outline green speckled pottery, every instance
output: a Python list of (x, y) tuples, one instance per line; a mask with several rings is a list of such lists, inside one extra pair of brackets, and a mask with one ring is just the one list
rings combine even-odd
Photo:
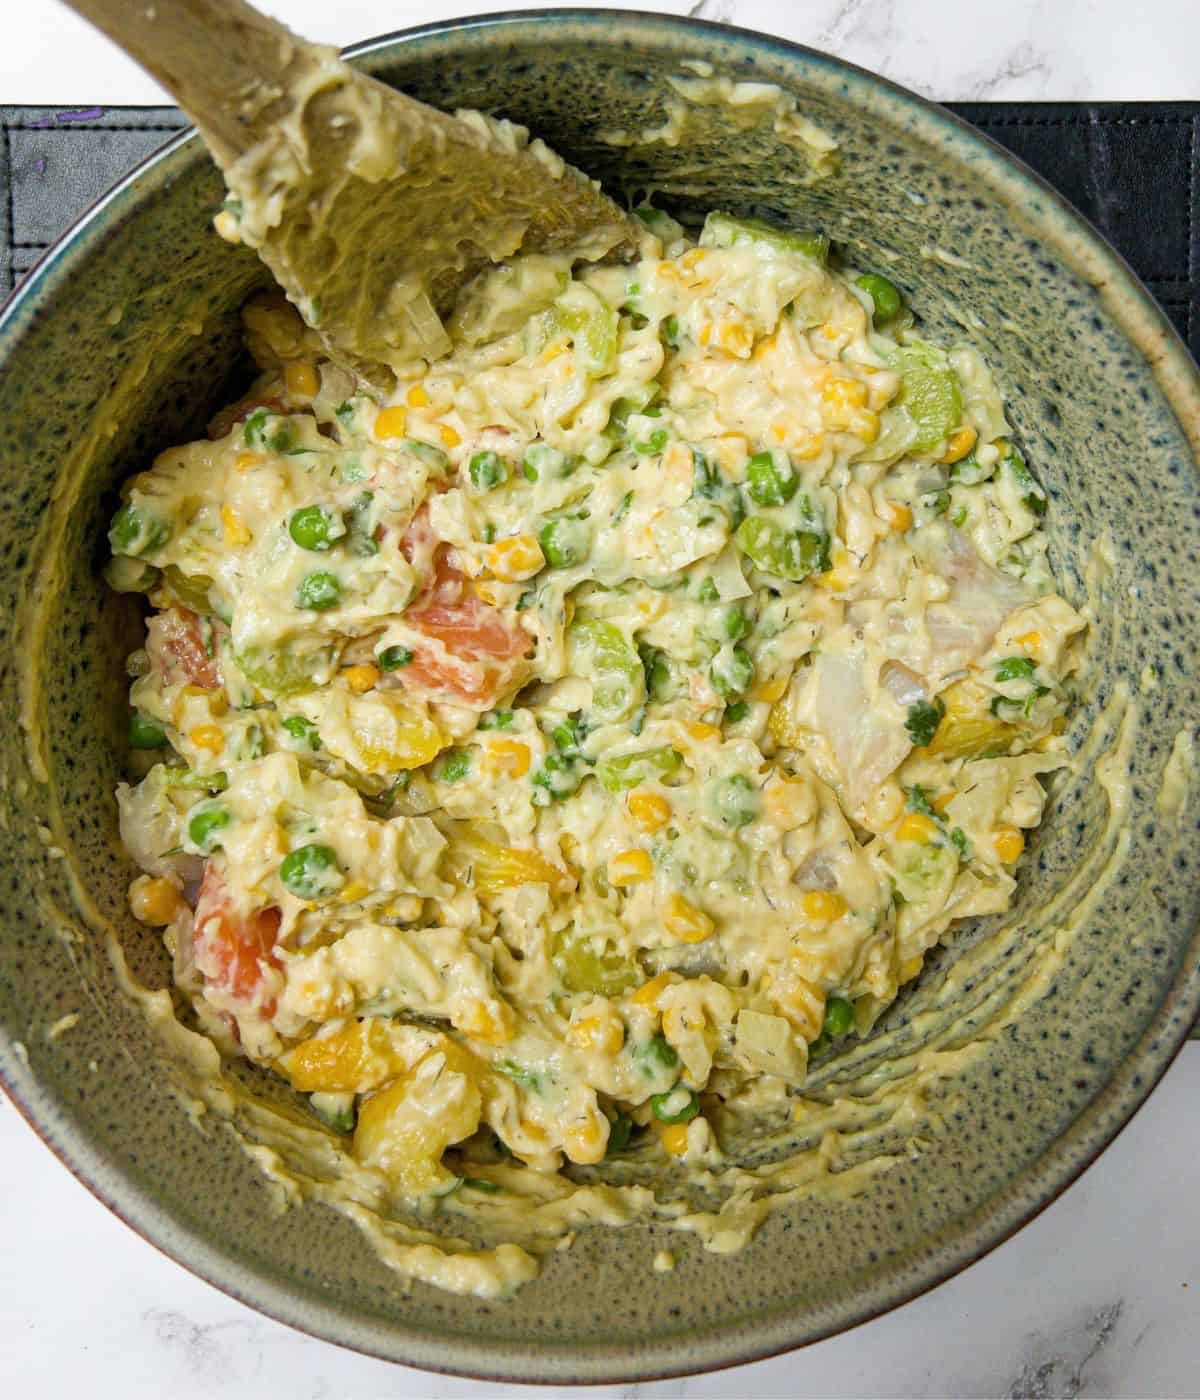
[[(439, 106), (474, 106), (521, 121), (614, 191), (650, 192), (685, 217), (715, 206), (827, 231), (865, 262), (888, 267), (937, 336), (974, 341), (993, 365), (1026, 454), (1048, 489), (1054, 565), (1068, 598), (1094, 607), (1088, 668), (1070, 738), (1076, 765), (1056, 780), (1046, 822), (1023, 859), (1017, 949), (984, 976), (957, 978), (965, 1038), (978, 1011), (977, 987), (994, 989), (1027, 952), (1061, 950), (1048, 988), (969, 1065), (922, 1148), (849, 1201), (808, 1200), (774, 1216), (741, 1255), (706, 1255), (689, 1237), (647, 1227), (585, 1234), (513, 1302), (480, 1302), (397, 1283), (347, 1221), (315, 1204), (279, 1214), (265, 1181), (220, 1127), (198, 1132), (156, 1068), (156, 1044), (141, 1015), (120, 993), (102, 939), (76, 916), (76, 886), (117, 929), (133, 972), (151, 987), (167, 984), (167, 960), (156, 933), (135, 925), (124, 906), (131, 866), (119, 848), (112, 792), (124, 765), (125, 657), (138, 617), (99, 581), (116, 483), (165, 446), (189, 438), (238, 387), (237, 306), (265, 277), (254, 260), (211, 234), (220, 181), (196, 137), (178, 139), (109, 194), (38, 266), (0, 320), (0, 470), (3, 474), (0, 813), (5, 843), (0, 975), (0, 1069), (9, 1092), (66, 1165), (127, 1222), (188, 1268), (262, 1311), (326, 1339), (413, 1365), (495, 1378), (560, 1382), (633, 1380), (747, 1361), (829, 1335), (900, 1303), (962, 1268), (1028, 1220), (1083, 1170), (1140, 1105), (1175, 1053), (1200, 1007), (1198, 799), (1179, 779), (1200, 714), (1200, 379), (1183, 346), (1124, 264), (1055, 194), (979, 135), (915, 96), (821, 54), (739, 30), (647, 15), (574, 11), (490, 17), (376, 41), (356, 51), (368, 70)], [(597, 129), (660, 126), (669, 76), (686, 60), (706, 60), (719, 75), (778, 84), (841, 144), (840, 173), (811, 185), (787, 135), (733, 123), (728, 107), (711, 107), (685, 142), (620, 150), (597, 140)], [(875, 1030), (871, 1053), (900, 1056), (984, 929), (966, 930)], [(1089, 735), (1107, 729), (1128, 748), (1128, 813), (1111, 821)], [(653, 1255), (668, 1245), (680, 1259), (675, 1273), (651, 1273)], [(79, 1023), (52, 1037), (48, 1028), (72, 1012)]]

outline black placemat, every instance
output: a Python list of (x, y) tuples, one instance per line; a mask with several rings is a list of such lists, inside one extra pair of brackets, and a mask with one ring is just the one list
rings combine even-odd
[[(1076, 205), (1122, 252), (1162, 305), (1199, 360), (1200, 350), (1200, 103), (967, 103), (950, 107), (1029, 163)], [(77, 109), (0, 106), (0, 296), (7, 294), (66, 226), (111, 184), (187, 124), (175, 108), (122, 107)]]

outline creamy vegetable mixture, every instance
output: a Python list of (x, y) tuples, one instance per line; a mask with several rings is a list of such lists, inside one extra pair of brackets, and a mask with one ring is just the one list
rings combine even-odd
[(324, 358), (317, 339), (282, 298), (260, 297), (244, 308), (246, 341), (262, 375), (200, 441), (168, 450), (129, 483), (111, 529), (113, 586), (150, 597), (146, 644), (130, 658), (133, 745), (141, 779), (118, 790), (123, 839), (143, 872), (130, 889), (135, 915), (165, 929), (177, 985), (214, 1041), (285, 1078), (400, 1208), (459, 1207), (629, 1153), (719, 1164), (722, 1114), (804, 1086), (809, 1060), (867, 1031), (958, 919), (1007, 909), (1027, 831), (1040, 820), (1084, 620), (1054, 591), (1041, 524), (1047, 499), (1012, 440), (995, 384), (976, 351), (929, 344), (888, 278), (830, 262), (827, 240), (710, 214), (697, 244), (667, 215), (647, 209), (640, 262), (572, 271), (567, 258), (527, 257), (491, 274), (460, 309), (453, 352), (381, 392)]

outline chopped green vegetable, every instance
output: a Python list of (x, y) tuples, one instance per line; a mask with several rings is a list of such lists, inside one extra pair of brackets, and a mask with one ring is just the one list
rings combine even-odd
[(924, 789), (919, 785), (913, 785), (906, 793), (906, 806), (909, 810), (928, 817), (936, 821), (941, 820)]
[(609, 1122), (609, 1134), (605, 1157), (612, 1157), (622, 1152), (628, 1147), (634, 1126), (631, 1118), (623, 1112), (613, 1107), (609, 1107), (604, 1110)]
[(996, 664), (995, 677), (998, 682), (1002, 683), (1020, 679), (1025, 680), (1033, 679), (1036, 668), (1032, 659), (1020, 656), (1012, 656), (1001, 660)]
[(634, 451), (641, 455), (651, 455), (660, 453), (665, 449), (670, 435), (665, 428), (660, 428), (653, 431), (648, 439), (642, 442), (633, 443)]
[(650, 781), (662, 781), (678, 772), (682, 766), (682, 757), (673, 747), (663, 746), (603, 760), (596, 766), (596, 774), (604, 788), (613, 793), (627, 791)]
[(841, 1037), (850, 1031), (855, 1023), (854, 1006), (848, 999), (838, 995), (832, 995), (827, 999), (823, 1028), (823, 1032), (833, 1038)]
[(434, 444), (419, 439), (405, 438), (400, 446), (436, 473), (443, 473), (450, 467), (450, 459), (445, 452)]
[(916, 424), (918, 431), (910, 450), (917, 454), (930, 452), (946, 439), (962, 422), (962, 395), (958, 380), (943, 352), (917, 342), (896, 348), (890, 355), (890, 364), (902, 375), (902, 391), (898, 402), (906, 409)]
[(156, 721), (135, 710), (130, 714), (129, 731), (129, 741), (132, 748), (140, 750), (151, 750), (160, 748), (166, 745), (168, 741), (165, 729)]
[(347, 515), (347, 544), (351, 553), (358, 557), (370, 557), (378, 553), (379, 546), (374, 536), (374, 525), (372, 517), (373, 492), (363, 491), (354, 498)]
[(944, 715), (945, 709), (941, 701), (936, 699), (932, 702), (922, 700), (915, 702), (908, 707), (905, 727), (914, 746), (922, 748), (931, 742)]
[(1021, 452), (1011, 442), (1007, 444), (1001, 464), (1012, 476), (1022, 495), (1023, 504), (1036, 516), (1042, 516), (1046, 511), (1048, 502), (1045, 491), (1035, 479), (1029, 469)]
[(706, 576), (700, 583), (697, 593), (698, 600), (707, 603), (719, 601), (719, 592), (714, 579), (710, 576)]
[(554, 944), (553, 960), (567, 991), (613, 997), (641, 982), (642, 974), (634, 958), (607, 946), (601, 935), (587, 935), (569, 927), (557, 935)]
[(722, 824), (736, 830), (754, 821), (758, 814), (760, 803), (760, 794), (750, 779), (743, 774), (735, 773), (714, 783), (710, 790), (710, 802), (713, 813)]
[(707, 216), (700, 241), (702, 245), (725, 248), (743, 246), (750, 246), (769, 256), (784, 256), (800, 254), (824, 265), (828, 258), (830, 244), (827, 236), (813, 231), (791, 231), (780, 229), (764, 221), (753, 218), (738, 219), (728, 215), (714, 212)]
[(664, 318), (660, 324), (659, 331), (661, 341), (670, 349), (679, 350), (681, 341), (681, 330), (677, 315), (671, 314)]
[(506, 730), (512, 727), (514, 719), (514, 711), (505, 709), (491, 711), (481, 716), (477, 723), (477, 729), (482, 730)]
[(321, 741), (317, 726), (303, 716), (295, 715), (285, 718), (281, 721), (282, 727), (289, 735), (299, 743), (308, 746), (313, 752), (321, 748)]
[(677, 1071), (679, 1064), (678, 1054), (662, 1034), (656, 1034), (648, 1040), (634, 1045), (632, 1050), (633, 1058), (643, 1073), (648, 1077), (657, 1078), (663, 1074)]
[(719, 694), (727, 698), (743, 695), (753, 684), (756, 670), (754, 662), (748, 651), (740, 645), (723, 647), (714, 657), (709, 669), (710, 681)]
[(729, 723), (737, 723), (745, 719), (749, 713), (749, 706), (747, 702), (739, 700), (727, 706), (724, 715), (724, 722)]
[(774, 520), (761, 516), (749, 516), (739, 527), (735, 536), (737, 547), (763, 572), (792, 581), (801, 581), (814, 573), (826, 572), (830, 567), (830, 546), (828, 534), (811, 530), (789, 530)]
[(470, 751), (465, 749), (452, 749), (442, 756), (438, 763), (437, 774), (439, 780), (448, 783), (457, 783), (469, 775), (472, 765)]

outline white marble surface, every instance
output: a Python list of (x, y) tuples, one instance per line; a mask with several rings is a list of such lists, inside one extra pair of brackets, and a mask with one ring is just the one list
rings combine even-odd
[[(670, 1397), (933, 1396), (1200, 1396), (1200, 1192), (1200, 1043), (1192, 1043), (1121, 1138), (1079, 1182), (1019, 1235), (934, 1293), (844, 1336), (757, 1366), (676, 1382), (591, 1391), (595, 1395)], [(380, 1400), (384, 1397), (465, 1396), (485, 1400), (526, 1390), (434, 1377), (346, 1353), (264, 1319), (188, 1275), (119, 1223), (63, 1170), (5, 1100), (0, 1099), (0, 1160), (5, 1163), (0, 1201), (0, 1395), (37, 1399), (77, 1394), (126, 1400), (287, 1397), (291, 1400)], [(731, 21), (823, 47), (934, 96), (950, 99), (1186, 99), (1200, 96), (1194, 56), (1200, 48), (1200, 5), (1190, 0), (1012, 0), (1004, 5), (965, 0), (669, 0), (646, 8)], [(0, 102), (147, 103), (164, 100), (155, 84), (53, 0), (6, 0), (0, 62)], [(505, 8), (488, 0), (384, 4), (380, 0), (274, 0), (264, 6), (312, 36), (339, 43), (428, 20)]]

